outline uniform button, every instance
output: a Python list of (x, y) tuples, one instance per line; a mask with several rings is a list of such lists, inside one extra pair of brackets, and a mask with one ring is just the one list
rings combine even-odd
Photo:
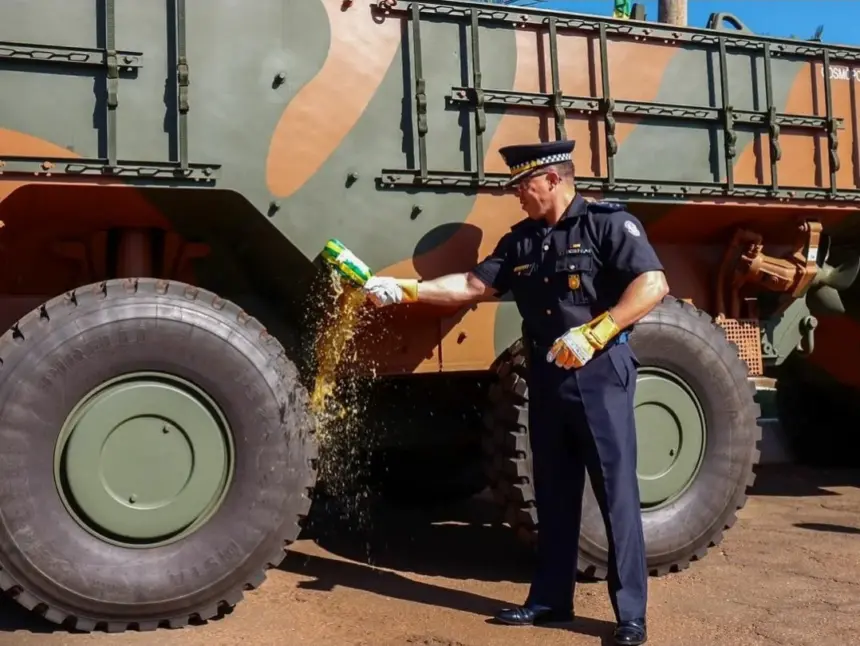
[(571, 264), (569, 268), (572, 270), (575, 269), (575, 265), (573, 264)]
[(549, 309), (547, 309), (546, 312), (547, 315), (551, 315), (551, 310)]
[(544, 279), (543, 279), (545, 283), (548, 283), (549, 281), (548, 277), (544, 277)]
[(549, 245), (544, 245), (543, 248), (544, 252), (545, 251), (549, 250)]

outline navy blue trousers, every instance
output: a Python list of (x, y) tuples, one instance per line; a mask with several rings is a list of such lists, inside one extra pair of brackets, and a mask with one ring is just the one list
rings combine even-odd
[(636, 468), (637, 452), (633, 407), (636, 372), (635, 356), (625, 342), (608, 348), (578, 370), (564, 370), (546, 362), (546, 350), (536, 347), (532, 353), (529, 381), (529, 420), (538, 521), (537, 566), (527, 601), (563, 610), (572, 608), (585, 476), (587, 470), (605, 523), (609, 546), (608, 583), (610, 598), (617, 621), (645, 618), (647, 602), (647, 572)]

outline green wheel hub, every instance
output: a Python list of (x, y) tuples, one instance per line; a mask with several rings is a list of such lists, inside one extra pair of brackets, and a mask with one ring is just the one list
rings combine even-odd
[(701, 406), (692, 389), (677, 376), (665, 370), (648, 366), (639, 370), (634, 403), (638, 451), (637, 470), (640, 492), (641, 507), (651, 510), (670, 504), (682, 494), (695, 479), (701, 464), (706, 443), (706, 427)]
[(54, 466), (58, 489), (68, 510), (85, 529), (107, 541), (128, 546), (150, 547), (176, 540), (194, 531), (218, 509), (232, 479), (233, 455), (232, 437), (226, 421), (212, 400), (192, 384), (175, 376), (158, 373), (136, 373), (109, 381), (88, 394), (72, 411), (62, 429), (56, 446)]

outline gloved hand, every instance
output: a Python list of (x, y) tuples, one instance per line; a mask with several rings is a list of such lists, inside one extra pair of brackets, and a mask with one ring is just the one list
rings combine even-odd
[(566, 369), (580, 368), (592, 359), (595, 351), (602, 349), (620, 330), (608, 311), (599, 316), (588, 323), (571, 329), (556, 340), (547, 355), (546, 360)]
[(418, 283), (417, 279), (402, 279), (380, 276), (373, 276), (364, 283), (363, 289), (371, 301), (378, 307), (382, 307), (394, 304), (413, 302), (417, 300)]

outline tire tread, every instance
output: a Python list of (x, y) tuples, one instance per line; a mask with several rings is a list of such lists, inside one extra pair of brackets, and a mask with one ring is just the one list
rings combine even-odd
[[(501, 377), (495, 384), (486, 420), (484, 449), (493, 453), (485, 455), (485, 464), (499, 464), (492, 456), (501, 456), (502, 468), (492, 469), (487, 478), (495, 500), (501, 501), (502, 515), (518, 536), (534, 545), (539, 525), (535, 504), (534, 487), (528, 446), (528, 392), (522, 342), (518, 341), (499, 357), (495, 367), (496, 375)], [(651, 321), (662, 326), (688, 328), (691, 319), (708, 330), (712, 345), (737, 382), (746, 384), (752, 399), (756, 393), (755, 385), (749, 380), (746, 364), (740, 359), (737, 346), (728, 339), (723, 328), (712, 319), (708, 313), (682, 300), (668, 296), (649, 316)], [(726, 531), (736, 523), (738, 511), (744, 507), (756, 478), (755, 467), (759, 460), (762, 431), (759, 420), (761, 413), (759, 404), (753, 400), (749, 403), (757, 421), (754, 440), (745, 487), (739, 487), (717, 529), (690, 551), (686, 557), (649, 569), (649, 576), (660, 577), (687, 569), (691, 563), (703, 559), (710, 549), (720, 544)], [(605, 565), (590, 562), (580, 554), (579, 571), (586, 576), (605, 580), (607, 573)]]
[[(244, 591), (256, 589), (265, 582), (268, 570), (277, 567), (283, 560), (290, 545), (297, 540), (309, 514), (317, 471), (318, 448), (313, 440), (314, 423), (309, 411), (308, 393), (300, 384), (298, 371), (283, 347), (258, 320), (232, 302), (204, 289), (170, 280), (146, 278), (124, 278), (104, 281), (70, 291), (53, 298), (25, 315), (0, 337), (0, 375), (3, 368), (3, 357), (17, 345), (26, 344), (34, 329), (42, 328), (43, 332), (92, 302), (110, 299), (125, 299), (154, 294), (161, 295), (173, 294), (188, 301), (194, 301), (210, 309), (221, 317), (229, 317), (245, 330), (256, 345), (268, 354), (268, 361), (281, 378), (278, 383), (282, 425), (288, 418), (299, 425), (298, 435), (302, 438), (306, 461), (304, 487), (299, 510), (294, 523), (285, 525), (280, 548), (269, 555), (263, 567), (251, 574), (244, 582), (229, 589), (217, 603), (209, 603), (174, 617), (166, 617), (158, 621), (100, 621), (64, 612), (26, 590), (26, 584), (15, 580), (8, 571), (0, 569), (0, 588), (25, 608), (53, 623), (82, 632), (102, 631), (113, 633), (129, 630), (149, 631), (164, 627), (177, 628), (186, 626), (191, 622), (201, 622), (223, 617), (226, 612), (244, 599)], [(296, 389), (288, 392), (284, 386), (284, 382), (294, 384)]]

